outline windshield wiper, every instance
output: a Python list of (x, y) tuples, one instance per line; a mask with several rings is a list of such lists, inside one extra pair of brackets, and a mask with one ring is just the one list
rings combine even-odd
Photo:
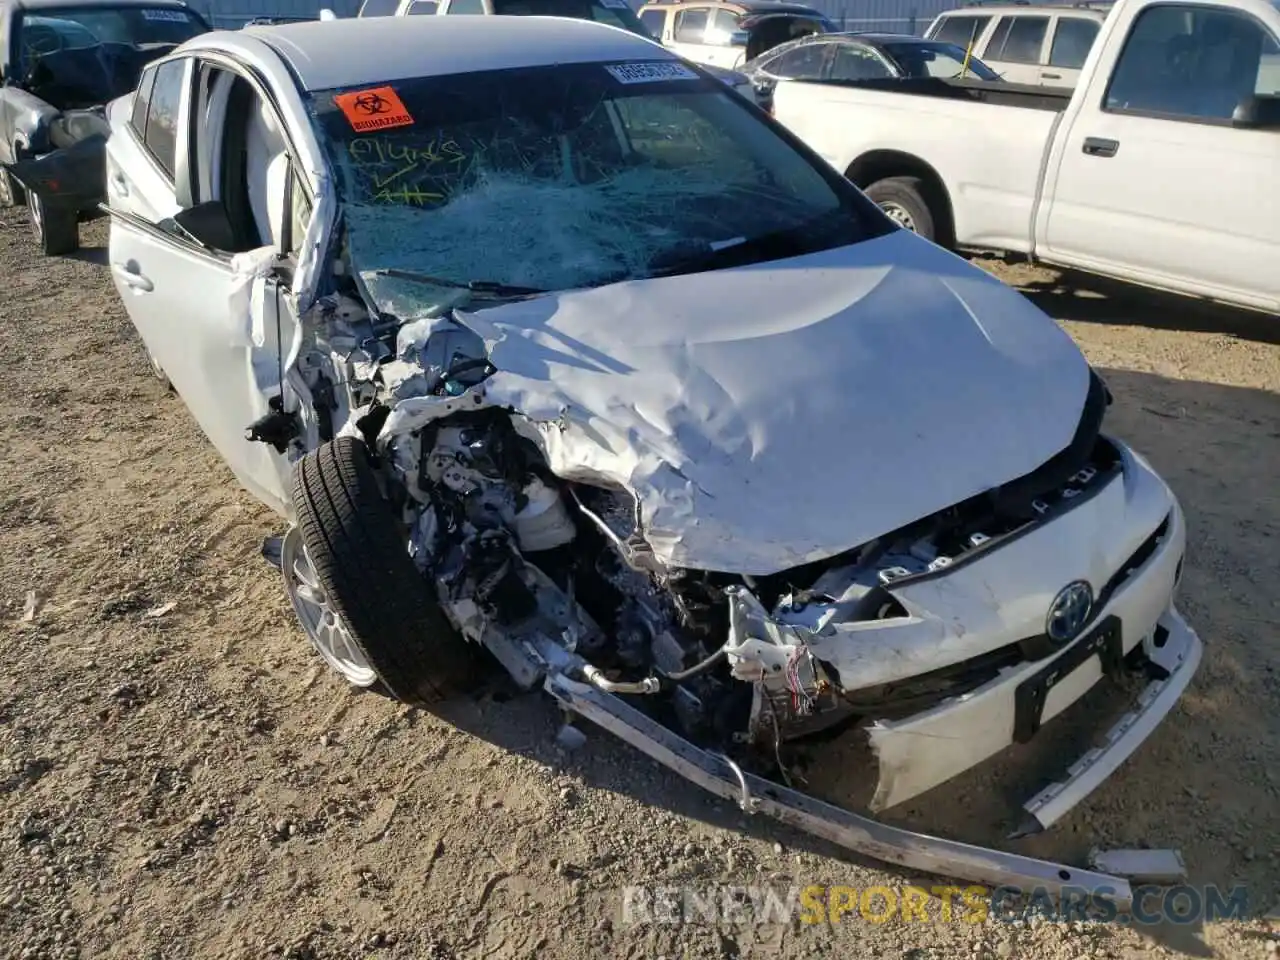
[(375, 276), (384, 277), (450, 288), (467, 290), (474, 293), (505, 297), (531, 296), (548, 292), (541, 288), (512, 285), (490, 280), (472, 280), (464, 282), (441, 278), (425, 274), (392, 268), (374, 270)]

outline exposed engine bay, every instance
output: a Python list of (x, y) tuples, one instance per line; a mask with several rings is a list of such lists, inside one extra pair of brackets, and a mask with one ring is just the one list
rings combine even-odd
[(518, 651), (548, 637), (589, 663), (586, 679), (606, 692), (637, 696), (645, 711), (700, 745), (787, 779), (786, 742), (817, 732), (921, 710), (987, 683), (1005, 666), (1044, 657), (1033, 641), (915, 675), (870, 681), (828, 654), (834, 641), (873, 645), (873, 634), (840, 637), (839, 629), (916, 618), (894, 590), (963, 564), (1067, 508), (1120, 473), (1119, 454), (1097, 431), (1108, 398), (1096, 378), (1077, 437), (1066, 451), (1030, 475), (828, 559), (760, 576), (670, 567), (647, 544), (638, 505), (628, 491), (561, 479), (551, 471), (527, 417), (485, 402), (482, 385), (494, 372), (481, 339), (453, 314), (404, 324), (383, 313), (376, 322), (354, 297), (331, 297), (317, 305), (319, 335), (293, 367), (312, 397), (317, 440), (329, 439), (342, 422), (380, 454), (389, 496), (400, 510), (413, 560), (452, 624), (467, 638), (491, 650), (519, 682)]

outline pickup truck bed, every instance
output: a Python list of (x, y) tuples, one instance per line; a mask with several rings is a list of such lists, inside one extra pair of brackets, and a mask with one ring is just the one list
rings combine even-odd
[(1024, 253), (1042, 262), (1280, 314), (1280, 88), (1280, 8), (1266, 0), (1191, 0), (1175, 7), (1157, 0), (1117, 0), (1091, 49), (1074, 92), (972, 80), (787, 81), (778, 84), (773, 95), (774, 116), (900, 222), (946, 246)]

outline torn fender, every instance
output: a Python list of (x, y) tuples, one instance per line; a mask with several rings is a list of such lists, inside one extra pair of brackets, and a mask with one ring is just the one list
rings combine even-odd
[(90, 212), (106, 199), (105, 152), (106, 137), (101, 134), (93, 134), (66, 147), (38, 157), (20, 160), (8, 166), (9, 172), (28, 192), (37, 194), (44, 202), (46, 209), (58, 209)]

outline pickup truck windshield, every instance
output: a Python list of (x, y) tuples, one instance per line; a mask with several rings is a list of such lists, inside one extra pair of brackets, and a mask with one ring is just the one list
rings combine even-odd
[(134, 90), (144, 64), (210, 28), (190, 11), (175, 8), (117, 7), (96, 4), (90, 7), (41, 7), (39, 15), (23, 15), (15, 27), (19, 81), (39, 97), (63, 109), (103, 103)]
[(676, 60), (562, 65), (407, 80), (379, 86), (315, 93), (310, 101), (318, 132), (335, 170), (351, 260), (383, 308), (402, 317), (429, 308), (430, 286), (392, 275), (411, 272), (464, 287), (564, 289), (782, 258), (856, 242), (890, 230), (837, 178), (796, 150), (719, 82), (708, 79)]

